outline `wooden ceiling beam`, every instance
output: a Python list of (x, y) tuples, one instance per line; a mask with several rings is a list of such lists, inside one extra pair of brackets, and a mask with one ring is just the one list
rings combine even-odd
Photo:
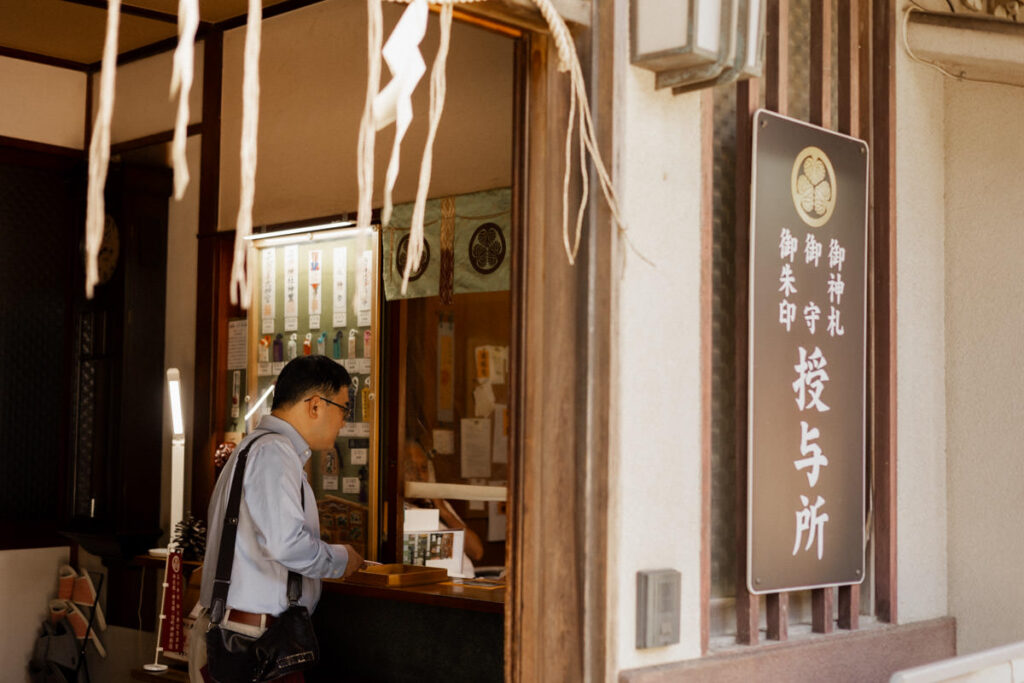
[[(168, 23), (177, 24), (177, 15), (159, 11), (131, 5), (122, 0), (121, 7), (121, 14), (128, 15)], [(99, 9), (106, 11), (108, 7), (108, 0), (62, 0), (66, 2)]]
[(43, 54), (4, 46), (0, 45), (0, 56), (27, 61), (44, 64), (57, 67), (86, 72), (90, 72), (90, 65), (84, 63)]

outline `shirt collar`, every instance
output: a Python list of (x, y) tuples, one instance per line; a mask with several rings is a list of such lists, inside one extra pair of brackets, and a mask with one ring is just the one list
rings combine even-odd
[(311, 450), (309, 445), (292, 425), (285, 420), (273, 415), (264, 415), (257, 428), (270, 431), (279, 434), (288, 438), (303, 465), (308, 461), (311, 456)]

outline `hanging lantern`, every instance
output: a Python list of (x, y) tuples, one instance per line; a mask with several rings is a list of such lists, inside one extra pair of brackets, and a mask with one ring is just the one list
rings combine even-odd
[(676, 94), (761, 75), (764, 34), (765, 0), (631, 0), (631, 61), (634, 65), (654, 71), (656, 75), (656, 88), (671, 87)]

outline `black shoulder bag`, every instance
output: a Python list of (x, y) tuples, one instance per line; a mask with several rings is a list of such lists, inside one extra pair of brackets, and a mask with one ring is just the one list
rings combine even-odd
[[(301, 595), (301, 576), (289, 570), (287, 590), (289, 606), (259, 638), (249, 637), (222, 627), (220, 622), (224, 618), (233, 562), (244, 473), (249, 449), (264, 433), (251, 440), (239, 454), (233, 478), (221, 536), (210, 616), (211, 627), (206, 634), (208, 670), (213, 680), (223, 683), (270, 681), (290, 673), (310, 668), (318, 661), (318, 644), (307, 608), (297, 603)], [(300, 485), (300, 493), (304, 510), (304, 489)]]

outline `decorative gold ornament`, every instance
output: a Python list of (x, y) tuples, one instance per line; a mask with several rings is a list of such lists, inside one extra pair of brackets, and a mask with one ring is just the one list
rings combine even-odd
[(797, 155), (792, 169), (791, 180), (791, 194), (797, 213), (804, 222), (811, 227), (820, 227), (827, 223), (834, 211), (837, 194), (837, 181), (831, 161), (824, 151), (814, 146), (807, 146)]

